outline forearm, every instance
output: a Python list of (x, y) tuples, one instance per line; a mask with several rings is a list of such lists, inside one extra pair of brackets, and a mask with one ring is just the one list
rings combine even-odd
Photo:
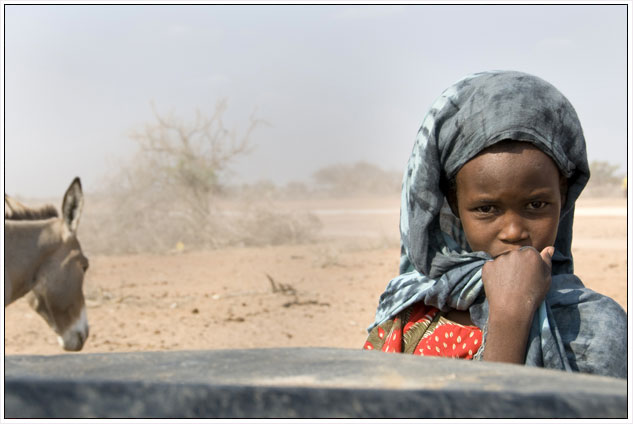
[(521, 249), (509, 252), (498, 257), (493, 261), (488, 262), (483, 266), (482, 278), (489, 308), (487, 331), (483, 356), (483, 360), (523, 364), (525, 360), (527, 341), (535, 312), (545, 297), (551, 282), (551, 257), (553, 253), (553, 247), (546, 247), (540, 253), (534, 249)]
[(534, 313), (525, 312), (518, 314), (507, 314), (497, 313), (490, 311), (483, 355), (483, 359), (487, 361), (505, 362), (510, 363), (523, 364), (525, 361), (526, 348), (531, 324)]

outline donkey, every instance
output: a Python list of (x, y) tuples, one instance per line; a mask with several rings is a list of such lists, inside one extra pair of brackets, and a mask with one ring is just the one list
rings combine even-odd
[(30, 208), (5, 195), (5, 267), (4, 271), (5, 283), (5, 307), (26, 294), (29, 305), (42, 317), (58, 336), (59, 343), (67, 351), (78, 351), (82, 349), (89, 333), (83, 290), (84, 275), (88, 268), (88, 260), (82, 252), (76, 233), (83, 204), (83, 196), (80, 179), (75, 177), (65, 194), (62, 205), (62, 218), (51, 204), (37, 209)]

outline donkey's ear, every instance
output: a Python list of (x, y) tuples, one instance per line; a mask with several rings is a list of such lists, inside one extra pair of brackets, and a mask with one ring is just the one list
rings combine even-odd
[(75, 232), (77, 228), (83, 205), (83, 194), (79, 177), (76, 177), (70, 185), (64, 196), (62, 207), (62, 214), (65, 223), (72, 232)]

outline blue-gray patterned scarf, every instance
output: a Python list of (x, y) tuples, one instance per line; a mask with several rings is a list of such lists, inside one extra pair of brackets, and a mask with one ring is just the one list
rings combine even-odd
[[(471, 252), (458, 218), (451, 212), (441, 187), (453, 178), (465, 163), (487, 147), (506, 139), (530, 142), (552, 158), (568, 182), (567, 199), (562, 208), (552, 265), (552, 283), (545, 300), (535, 315), (528, 341), (526, 364), (556, 369), (622, 377), (626, 377), (627, 329), (626, 313), (615, 301), (586, 288), (574, 274), (571, 247), (574, 204), (588, 180), (589, 174), (584, 136), (575, 110), (566, 98), (553, 86), (540, 78), (520, 72), (491, 71), (469, 75), (445, 90), (434, 103), (425, 117), (419, 131), (403, 178), (400, 221), (401, 243), (400, 275), (391, 281), (380, 298), (375, 321), (368, 330), (393, 317), (410, 305), (421, 301), (442, 310), (469, 310), (473, 322), (486, 334), (488, 307), (481, 278), (482, 265), (492, 257), (483, 252)], [(485, 346), (485, 340), (476, 356), (481, 359)]]

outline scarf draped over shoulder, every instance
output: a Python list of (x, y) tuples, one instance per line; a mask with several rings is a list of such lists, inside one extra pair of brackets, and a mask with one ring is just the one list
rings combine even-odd
[[(626, 313), (615, 301), (586, 288), (574, 274), (571, 247), (574, 205), (589, 177), (584, 135), (576, 113), (569, 101), (553, 86), (540, 78), (520, 72), (494, 71), (469, 75), (445, 90), (433, 104), (423, 120), (403, 177), (400, 219), (401, 247), (400, 275), (391, 281), (380, 298), (375, 321), (368, 330), (393, 317), (408, 306), (420, 301), (443, 310), (469, 310), (473, 322), (486, 333), (488, 309), (481, 279), (482, 265), (492, 257), (483, 252), (471, 252), (459, 219), (451, 212), (442, 189), (453, 179), (464, 164), (484, 149), (500, 141), (509, 139), (531, 143), (551, 157), (567, 180), (568, 189), (566, 201), (562, 208), (552, 264), (552, 283), (545, 300), (536, 313), (529, 336), (526, 357), (527, 365), (621, 377), (626, 377), (627, 329)], [(485, 340), (475, 357), (480, 359), (485, 349)]]

